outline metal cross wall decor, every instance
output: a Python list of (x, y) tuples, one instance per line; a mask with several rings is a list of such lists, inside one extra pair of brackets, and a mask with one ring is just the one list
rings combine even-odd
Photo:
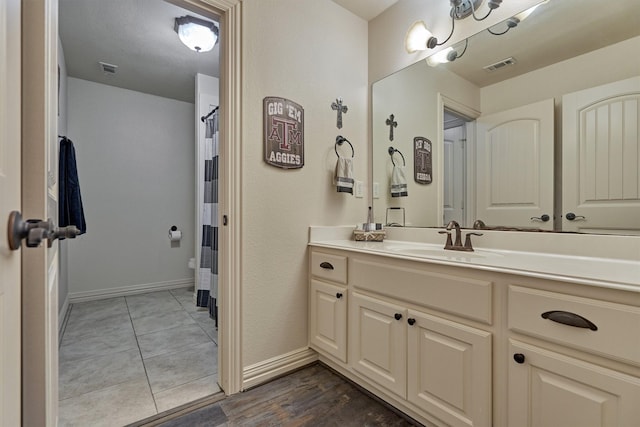
[(398, 125), (397, 121), (394, 121), (395, 116), (393, 115), (395, 114), (391, 114), (387, 120), (386, 118), (386, 125), (390, 126), (389, 140), (392, 141), (393, 141), (394, 137), (393, 132), (393, 128), (398, 126), (396, 125)]
[(336, 110), (337, 112), (337, 128), (340, 129), (342, 128), (342, 113), (346, 114), (348, 110), (347, 106), (342, 104), (342, 98), (337, 98), (335, 103), (334, 101), (331, 105), (332, 110)]

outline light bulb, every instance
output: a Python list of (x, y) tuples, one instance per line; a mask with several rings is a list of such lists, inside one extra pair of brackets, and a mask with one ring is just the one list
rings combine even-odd
[(179, 25), (178, 31), (179, 39), (189, 48), (197, 52), (206, 52), (211, 50), (214, 46), (217, 40), (216, 34), (208, 27), (191, 22)]
[(428, 65), (434, 67), (444, 63), (450, 62), (449, 58), (448, 60), (449, 53), (454, 51), (452, 47), (448, 47), (430, 56), (426, 60)]
[(428, 41), (433, 37), (432, 33), (426, 28), (424, 21), (416, 21), (410, 28), (407, 33), (405, 37), (405, 47), (408, 53), (413, 53), (417, 51), (421, 51), (426, 49)]

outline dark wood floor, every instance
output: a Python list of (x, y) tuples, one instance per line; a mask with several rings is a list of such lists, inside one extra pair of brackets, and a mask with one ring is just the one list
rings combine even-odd
[(222, 400), (165, 422), (146, 424), (165, 427), (272, 426), (404, 426), (420, 425), (411, 422), (397, 414), (386, 406), (368, 395), (321, 364), (315, 364), (245, 392), (233, 395)]

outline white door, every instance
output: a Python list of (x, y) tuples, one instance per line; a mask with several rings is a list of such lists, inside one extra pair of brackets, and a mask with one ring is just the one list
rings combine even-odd
[(565, 95), (562, 99), (563, 107), (563, 208), (562, 231), (576, 231), (608, 233), (640, 234), (640, 126), (638, 118), (640, 113), (640, 76)]
[(21, 301), (20, 272), (21, 252), (9, 250), (7, 234), (7, 222), (10, 212), (21, 208), (20, 201), (21, 170), (20, 166), (21, 150), (20, 113), (20, 0), (3, 0), (0, 4), (0, 344), (0, 426), (21, 426), (21, 381), (20, 377), (21, 367)]
[(449, 129), (445, 129), (444, 134), (444, 181), (443, 204), (444, 225), (453, 220), (464, 226), (465, 213), (464, 211), (466, 195), (464, 185), (466, 181), (465, 144), (465, 126), (464, 125)]
[[(29, 113), (22, 116), (22, 213), (24, 218), (47, 219), (57, 220), (57, 91), (58, 81), (57, 58), (57, 0), (22, 0), (22, 26), (30, 30), (22, 33), (22, 109)], [(22, 426), (55, 426), (57, 422), (57, 319), (58, 315), (57, 302), (58, 287), (57, 282), (58, 261), (57, 242), (49, 249), (45, 241), (37, 248), (22, 249), (22, 397)]]
[(554, 103), (552, 98), (543, 101), (480, 117), (477, 122), (476, 200), (477, 204), (476, 217), (491, 226), (530, 227), (548, 230), (553, 230), (553, 195), (554, 175), (553, 171), (554, 147)]

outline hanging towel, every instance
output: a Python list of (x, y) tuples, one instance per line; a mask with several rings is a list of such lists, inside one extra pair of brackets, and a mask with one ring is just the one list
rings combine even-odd
[(80, 191), (76, 161), (75, 150), (72, 141), (64, 136), (60, 142), (59, 169), (59, 180), (58, 221), (60, 227), (65, 227), (70, 225), (74, 225), (80, 230), (80, 234), (86, 233), (86, 225)]
[(354, 183), (353, 172), (353, 163), (351, 158), (345, 158), (339, 157), (336, 165), (335, 174), (335, 178), (334, 180), (337, 188), (337, 192), (341, 192), (353, 194)]
[(391, 197), (404, 197), (408, 196), (407, 187), (407, 183), (404, 170), (404, 166), (397, 165), (393, 167), (391, 181)]

